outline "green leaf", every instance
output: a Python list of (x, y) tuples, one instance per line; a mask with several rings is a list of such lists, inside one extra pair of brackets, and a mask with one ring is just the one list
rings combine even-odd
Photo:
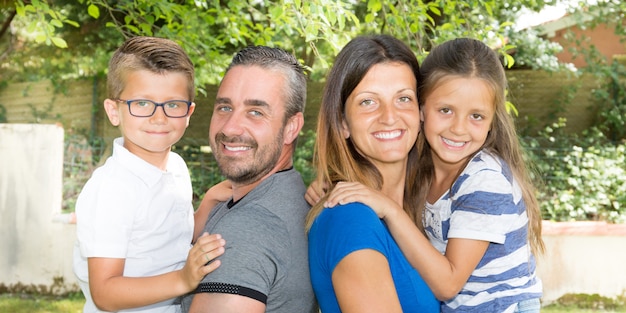
[(20, 16), (25, 16), (25, 7), (22, 5), (16, 5), (16, 13)]
[(35, 41), (38, 43), (40, 43), (45, 42), (47, 38), (45, 34), (37, 34), (35, 37)]
[(519, 113), (516, 107), (512, 102), (508, 101), (506, 101), (506, 109), (509, 114), (513, 113), (514, 116), (518, 116)]
[(100, 15), (100, 12), (99, 7), (93, 4), (90, 4), (88, 7), (88, 14), (95, 19), (98, 19)]
[(35, 13), (37, 12), (37, 9), (32, 5), (26, 5), (24, 8), (26, 12), (30, 12)]
[(382, 4), (380, 0), (371, 0), (369, 1), (368, 2), (368, 8), (370, 11), (377, 12), (381, 10), (382, 8)]
[(52, 19), (51, 21), (50, 19), (50, 24), (55, 27), (60, 28), (64, 27), (63, 26), (63, 23), (60, 21), (56, 19)]
[(126, 25), (127, 28), (132, 32), (136, 34), (140, 34), (141, 33), (138, 28), (133, 25)]
[(510, 68), (514, 65), (515, 61), (515, 60), (511, 55), (507, 54), (505, 56), (505, 65), (509, 68)]
[(65, 23), (78, 28), (80, 27), (80, 24), (75, 21), (66, 19), (64, 22)]
[(54, 45), (58, 47), (59, 48), (66, 48), (68, 47), (67, 43), (63, 38), (59, 37), (51, 37), (50, 39)]

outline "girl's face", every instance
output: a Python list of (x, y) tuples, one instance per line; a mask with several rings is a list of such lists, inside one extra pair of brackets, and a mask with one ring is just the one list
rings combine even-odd
[(494, 94), (491, 88), (484, 80), (477, 78), (454, 77), (442, 81), (425, 99), (421, 114), (424, 125), (424, 135), (432, 149), (433, 161), (436, 168), (458, 171), (465, 163), (467, 159), (481, 148), (487, 137), (495, 113)]
[(409, 152), (415, 143), (420, 128), (419, 113), (419, 108), (416, 97), (416, 79), (410, 67), (404, 63), (394, 62), (373, 65), (347, 99), (345, 106), (345, 117), (343, 133), (345, 138), (350, 138), (359, 152), (377, 166), (380, 171), (385, 164), (405, 162)]

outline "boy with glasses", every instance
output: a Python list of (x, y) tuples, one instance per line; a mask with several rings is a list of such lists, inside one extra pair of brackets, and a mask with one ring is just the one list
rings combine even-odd
[(74, 252), (74, 270), (86, 299), (84, 312), (119, 311), (130, 309), (134, 312), (179, 312), (181, 305), (174, 302), (177, 297), (195, 289), (204, 276), (219, 266), (219, 260), (207, 263), (223, 253), (224, 240), (218, 235), (203, 234), (192, 248), (193, 222), (192, 189), (188, 169), (182, 158), (171, 151), (171, 147), (182, 137), (195, 107), (194, 68), (189, 58), (179, 45), (170, 40), (150, 37), (134, 37), (126, 41), (114, 54), (110, 61), (107, 81), (108, 97), (103, 104), (110, 122), (120, 129), (122, 136), (113, 141), (113, 153), (103, 166), (97, 169), (82, 190), (76, 203), (77, 225), (77, 240)]

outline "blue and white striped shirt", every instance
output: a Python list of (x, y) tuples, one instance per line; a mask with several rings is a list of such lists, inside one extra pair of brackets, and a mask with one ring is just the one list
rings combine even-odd
[(528, 231), (528, 218), (520, 187), (514, 179), (508, 165), (499, 158), (484, 150), (475, 155), (448, 191), (433, 204), (427, 203), (424, 215), (424, 227), (431, 242), (443, 255), (449, 238), (460, 238), (487, 241), (491, 242), (485, 254), (458, 295), (442, 304), (442, 312), (513, 312), (518, 302), (541, 297), (543, 287), (540, 280), (535, 274), (535, 259), (531, 252), (527, 237)]

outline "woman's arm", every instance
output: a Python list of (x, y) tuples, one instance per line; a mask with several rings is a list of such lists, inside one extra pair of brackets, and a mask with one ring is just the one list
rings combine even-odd
[(333, 271), (332, 276), (332, 282), (338, 302), (342, 312), (350, 313), (351, 312), (402, 312), (399, 300), (396, 291), (387, 259), (380, 252), (370, 249), (365, 249), (350, 253), (339, 262)]

